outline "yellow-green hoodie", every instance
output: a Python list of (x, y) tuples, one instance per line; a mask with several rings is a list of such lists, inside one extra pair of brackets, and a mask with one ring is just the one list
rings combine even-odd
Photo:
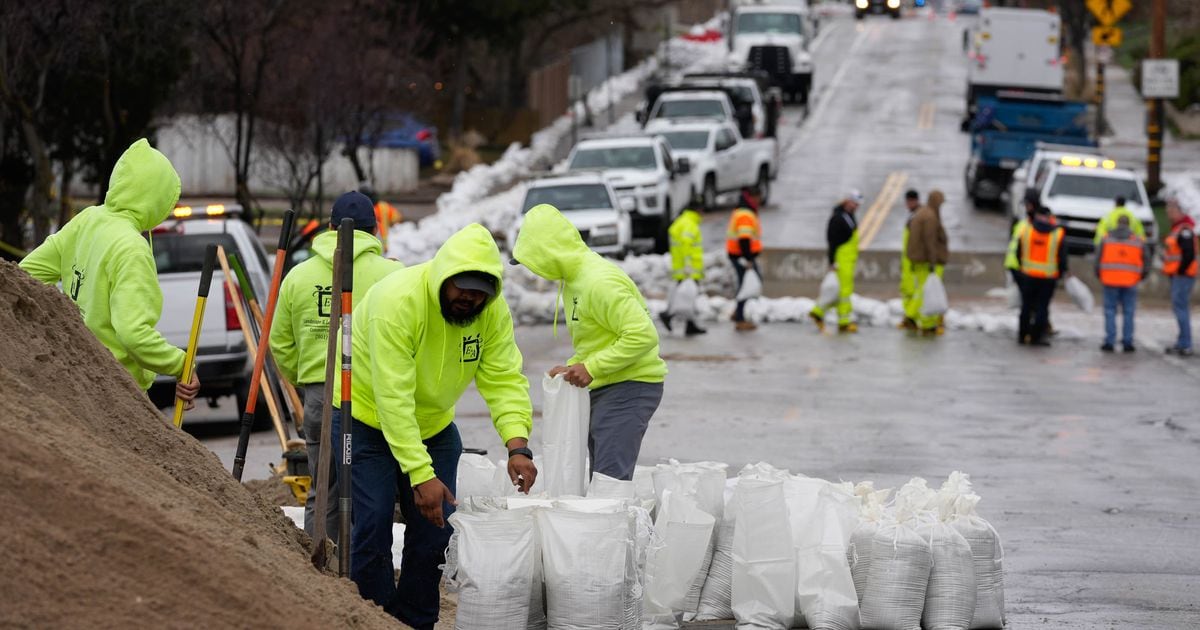
[(155, 328), (162, 311), (162, 296), (151, 246), (141, 233), (153, 229), (169, 215), (180, 195), (180, 179), (167, 158), (142, 138), (128, 148), (114, 166), (104, 204), (85, 209), (33, 251), (19, 265), (35, 278), (49, 285), (61, 282), (68, 296), (78, 305), (86, 325), (145, 390), (152, 384), (156, 373), (180, 378), (185, 352), (167, 342)]
[[(312, 243), (313, 256), (291, 270), (282, 282), (270, 342), (271, 351), (281, 372), (291, 383), (308, 385), (325, 382), (327, 343), (332, 300), (337, 299), (332, 293), (333, 256), (337, 243), (337, 231), (329, 230), (317, 236)], [(353, 302), (356, 307), (370, 288), (383, 277), (403, 267), (401, 263), (382, 257), (382, 242), (372, 234), (355, 229), (354, 234), (354, 285)]]
[(563, 303), (575, 353), (568, 363), (583, 363), (593, 379), (590, 390), (626, 381), (662, 383), (668, 369), (659, 354), (659, 338), (643, 296), (628, 275), (613, 263), (590, 250), (584, 243), (577, 229), (553, 206), (542, 204), (531, 209), (525, 216), (514, 247), (513, 257), (537, 275), (549, 280), (562, 282)]
[[(488, 406), (495, 428), (505, 443), (514, 438), (528, 438), (533, 421), (528, 382), (522, 373), (522, 357), (516, 345), (510, 311), (501, 293), (502, 265), (498, 249), (488, 229), (473, 223), (449, 238), (429, 262), (395, 271), (374, 284), (352, 315), (352, 415), (364, 424), (381, 429), (396, 459), (413, 487), (435, 477), (431, 459), (422, 442), (440, 432), (454, 420), (454, 406), (472, 379)], [(465, 271), (481, 271), (497, 278), (497, 292), (474, 322), (464, 327), (452, 326), (441, 316), (440, 289), (449, 277)], [(336, 379), (334, 402), (341, 400), (341, 382)]]

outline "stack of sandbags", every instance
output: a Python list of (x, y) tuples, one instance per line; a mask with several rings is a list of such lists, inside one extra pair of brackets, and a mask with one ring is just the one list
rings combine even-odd
[[(867, 572), (860, 610), (862, 626), (874, 630), (921, 630), (921, 622), (933, 559), (929, 539), (919, 528), (919, 520), (929, 501), (928, 490), (923, 479), (914, 479), (899, 491), (893, 508), (875, 527), (870, 542), (869, 557), (863, 565), (856, 565), (855, 570)], [(856, 554), (863, 555), (856, 542)]]
[(971, 629), (1003, 628), (1004, 624), (1003, 548), (998, 534), (991, 524), (976, 513), (976, 507), (981, 498), (972, 491), (968, 475), (955, 471), (939, 491), (939, 502), (943, 507), (943, 519), (965, 539), (970, 546), (973, 560), (976, 589), (975, 608), (970, 625)]
[(795, 617), (796, 565), (784, 485), (788, 473), (761, 463), (741, 470), (733, 502), (734, 533), (732, 551), (733, 562), (731, 604), (732, 612), (740, 627), (765, 628), (791, 628)]
[(857, 520), (858, 503), (852, 484), (836, 484), (820, 479), (801, 476), (789, 476), (785, 481), (785, 493), (792, 529), (791, 533), (797, 573), (795, 605), (797, 623), (814, 630), (858, 630), (860, 624), (858, 603), (850, 566), (847, 560), (847, 549), (851, 532)]
[(695, 619), (699, 621), (729, 619), (734, 615), (731, 607), (732, 593), (732, 574), (733, 564), (732, 553), (735, 521), (732, 506), (732, 502), (738, 481), (737, 477), (726, 480), (724, 496), (724, 517), (718, 525), (715, 532), (712, 558), (702, 586)]

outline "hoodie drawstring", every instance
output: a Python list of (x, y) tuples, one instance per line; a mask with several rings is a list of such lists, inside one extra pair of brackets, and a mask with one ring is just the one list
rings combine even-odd
[(564, 292), (565, 281), (561, 280), (558, 283), (558, 290), (554, 307), (554, 313), (552, 333), (552, 338), (557, 339), (557, 324), (560, 310), (559, 305), (562, 304), (562, 307), (565, 311), (565, 304), (562, 303)]

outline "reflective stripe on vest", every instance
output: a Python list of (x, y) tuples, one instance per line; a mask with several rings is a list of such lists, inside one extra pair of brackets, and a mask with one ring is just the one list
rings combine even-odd
[(1063, 228), (1056, 228), (1049, 233), (1040, 232), (1031, 227), (1022, 234), (1021, 271), (1027, 276), (1034, 278), (1059, 278), (1059, 247), (1063, 234)]
[(1196, 277), (1200, 262), (1195, 254), (1200, 253), (1200, 239), (1193, 235), (1193, 259), (1187, 268), (1180, 274), (1180, 265), (1182, 261), (1182, 250), (1179, 244), (1179, 234), (1181, 230), (1178, 226), (1164, 241), (1165, 246), (1163, 256), (1163, 273), (1170, 276), (1181, 275), (1188, 277)]
[(745, 208), (737, 208), (731, 217), (727, 234), (727, 241), (726, 245), (727, 253), (737, 255), (741, 254), (740, 239), (747, 238), (751, 240), (751, 253), (761, 253), (761, 230), (757, 215), (752, 211)]
[(1143, 241), (1135, 236), (1125, 239), (1116, 239), (1109, 236), (1101, 240), (1098, 268), (1100, 281), (1104, 286), (1121, 288), (1134, 286), (1140, 281), (1144, 268), (1144, 252)]

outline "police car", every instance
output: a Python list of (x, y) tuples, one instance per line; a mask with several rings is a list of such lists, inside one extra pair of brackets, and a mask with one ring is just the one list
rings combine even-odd
[(1043, 172), (1036, 184), (1040, 203), (1050, 209), (1066, 232), (1066, 248), (1071, 253), (1090, 253), (1094, 247), (1093, 241), (1098, 223), (1115, 208), (1115, 199), (1122, 196), (1126, 201), (1126, 208), (1145, 226), (1147, 242), (1153, 243), (1155, 219), (1142, 180), (1133, 170), (1118, 167), (1114, 160), (1099, 157), (1070, 155), (1062, 157)]

